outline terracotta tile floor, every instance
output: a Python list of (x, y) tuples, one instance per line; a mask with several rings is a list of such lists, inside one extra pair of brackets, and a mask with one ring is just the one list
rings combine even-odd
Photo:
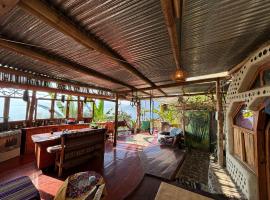
[[(16, 177), (25, 175), (30, 177), (40, 192), (42, 199), (53, 199), (54, 196), (66, 177), (71, 174), (79, 171), (94, 170), (102, 174), (105, 180), (108, 193), (108, 199), (119, 200), (126, 198), (131, 192), (135, 190), (142, 180), (144, 176), (144, 172), (137, 152), (142, 150), (142, 146), (135, 144), (125, 143), (125, 140), (130, 140), (131, 135), (122, 137), (116, 147), (114, 149), (110, 140), (106, 144), (104, 166), (96, 165), (94, 160), (91, 160), (90, 162), (71, 171), (67, 171), (62, 179), (57, 178), (55, 173), (50, 170), (41, 172), (43, 171), (36, 169), (35, 163), (33, 155), (28, 155), (15, 158), (7, 161), (0, 164), (0, 182), (3, 182), (12, 179)], [(156, 139), (155, 138), (149, 145), (156, 145)]]

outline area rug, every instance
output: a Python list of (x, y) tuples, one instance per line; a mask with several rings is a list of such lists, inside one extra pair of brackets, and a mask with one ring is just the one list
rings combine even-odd
[(155, 145), (157, 146), (153, 146), (146, 148), (141, 152), (139, 152), (139, 155), (146, 174), (158, 177), (165, 180), (174, 180), (177, 172), (179, 169), (185, 158), (186, 151), (176, 148), (165, 146)]
[(157, 136), (143, 133), (141, 134), (135, 134), (123, 135), (119, 135), (117, 139), (119, 141), (117, 142), (128, 144), (132, 144), (140, 146), (146, 147), (150, 145), (152, 145), (156, 138), (156, 137)]

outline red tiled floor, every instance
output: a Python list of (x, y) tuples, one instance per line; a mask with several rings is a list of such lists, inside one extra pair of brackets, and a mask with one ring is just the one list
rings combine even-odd
[[(127, 136), (121, 137), (121, 139), (115, 148), (113, 147), (111, 142), (109, 140), (106, 144), (104, 164), (103, 168), (95, 164), (97, 161), (91, 161), (83, 166), (74, 169), (70, 171), (66, 172), (66, 176), (79, 171), (94, 170), (102, 174), (105, 180), (108, 193), (108, 199), (119, 200), (126, 198), (129, 194), (135, 190), (142, 180), (144, 176), (144, 172), (137, 152), (142, 150), (143, 147), (139, 145), (126, 143), (125, 140), (129, 140), (131, 136)], [(35, 168), (34, 156), (22, 156), (24, 157), (15, 158), (0, 164), (0, 182), (6, 181), (16, 177), (25, 175), (30, 177), (40, 192), (42, 199), (52, 199), (63, 182), (64, 178), (60, 179), (56, 178), (56, 174), (50, 172), (43, 172)], [(155, 139), (148, 145), (155, 145), (156, 139)]]

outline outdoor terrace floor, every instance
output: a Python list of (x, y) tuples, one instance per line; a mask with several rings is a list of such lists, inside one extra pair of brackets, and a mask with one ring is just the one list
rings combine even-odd
[[(137, 135), (119, 136), (119, 140), (116, 147), (114, 149), (111, 141), (107, 141), (105, 150), (104, 167), (95, 164), (94, 160), (89, 161), (89, 163), (81, 166), (75, 170), (64, 171), (63, 178), (58, 179), (52, 169), (44, 171), (38, 170), (35, 165), (34, 155), (27, 155), (15, 158), (4, 162), (0, 164), (0, 183), (20, 176), (29, 176), (40, 192), (42, 199), (53, 199), (54, 196), (66, 177), (71, 174), (81, 171), (93, 170), (102, 174), (106, 182), (106, 186), (108, 194), (108, 199), (117, 200), (123, 199), (133, 192), (143, 179), (144, 175), (144, 172), (139, 159), (138, 152), (147, 146), (154, 145), (157, 143), (156, 136), (151, 136), (147, 133)], [(153, 138), (149, 141), (149, 136)]]
[[(38, 170), (35, 165), (35, 159), (34, 155), (27, 155), (19, 157), (0, 163), (0, 183), (20, 176), (29, 176), (40, 192), (42, 199), (49, 200), (53, 198), (67, 176), (80, 171), (94, 170), (102, 174), (106, 182), (106, 186), (108, 194), (107, 199), (110, 200), (119, 200), (123, 199), (134, 200), (153, 200), (158, 190), (159, 186), (162, 181), (165, 181), (171, 184), (185, 188), (186, 185), (177, 180), (169, 181), (163, 180), (154, 176), (146, 175), (140, 160), (139, 154), (145, 147), (149, 147), (159, 145), (157, 141), (157, 134), (151, 135), (147, 133), (132, 135), (120, 135), (118, 139), (117, 146), (114, 148), (111, 141), (107, 141), (106, 144), (104, 162), (104, 166), (98, 165), (95, 163), (101, 163), (91, 160), (87, 163), (72, 170), (64, 171), (63, 178), (59, 179), (56, 175), (56, 173), (51, 169), (44, 171)], [(184, 179), (192, 182), (195, 181), (199, 183), (204, 191), (207, 187), (207, 178), (209, 162), (209, 154), (205, 152), (195, 151), (191, 151), (187, 155), (185, 160), (177, 176), (178, 176), (179, 180)], [(219, 198), (223, 200), (227, 198)]]

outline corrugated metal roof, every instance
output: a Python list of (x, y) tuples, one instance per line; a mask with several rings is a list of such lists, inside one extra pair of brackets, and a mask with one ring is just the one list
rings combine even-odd
[(270, 39), (270, 29), (269, 22), (270, 18), (269, 14), (270, 8), (270, 1), (256, 0), (252, 1), (242, 0), (222, 0), (224, 1), (216, 0), (199, 0), (195, 1), (189, 0), (185, 0), (184, 4), (181, 40), (182, 48), (182, 63), (184, 67), (189, 73), (190, 76), (201, 75), (226, 71), (241, 62), (248, 54), (256, 49), (261, 44)]
[(79, 24), (85, 29), (95, 35), (123, 57), (152, 81), (155, 82), (170, 80), (172, 74), (176, 69), (171, 50), (170, 42), (159, 0), (124, 0), (102, 1), (75, 0), (49, 0), (50, 3), (55, 5), (59, 9), (67, 15), (74, 21)]
[[(67, 16), (88, 33), (94, 35), (119, 54), (128, 62), (140, 71), (148, 78), (158, 85), (172, 82), (171, 76), (176, 68), (173, 58), (168, 34), (159, 0), (44, 0)], [(270, 1), (256, 0), (251, 1), (245, 0), (210, 0), (199, 0), (195, 1), (185, 0), (183, 6), (181, 42), (181, 64), (188, 73), (189, 77), (221, 72), (227, 70), (241, 62), (248, 54), (270, 38), (269, 14), (270, 8)], [(86, 48), (67, 36), (47, 25), (47, 24), (16, 6), (12, 11), (0, 18), (0, 34), (19, 41), (35, 45), (49, 53), (60, 56), (64, 59), (92, 69), (139, 88), (147, 87), (146, 83), (117, 64), (111, 59), (95, 51)], [(94, 82), (101, 86), (106, 86), (112, 89), (125, 89), (117, 84), (109, 84), (105, 81), (57, 67), (38, 62), (5, 50), (0, 50), (0, 60), (3, 64), (18, 65), (13, 67), (27, 68), (52, 75), (87, 82)], [(189, 91), (204, 90), (208, 87), (186, 86)], [(169, 93), (174, 93), (174, 89), (163, 89)]]
[(70, 69), (66, 69), (65, 67), (54, 66), (49, 64), (45, 64), (36, 60), (29, 58), (13, 52), (3, 49), (0, 48), (0, 64), (18, 68), (20, 69), (27, 70), (38, 73), (47, 75), (51, 77), (69, 80), (72, 80), (80, 82), (89, 84), (90, 85), (99, 86), (109, 88), (120, 88), (122, 87), (116, 84), (112, 84), (111, 82), (100, 80), (93, 76), (84, 76), (84, 74), (83, 73), (79, 73), (75, 71)]
[(17, 41), (21, 41), (35, 46), (53, 54), (58, 55), (68, 60), (90, 68), (117, 79), (127, 82), (132, 85), (146, 84), (137, 78), (137, 77), (126, 70), (120, 67), (114, 62), (103, 55), (95, 51), (88, 49), (74, 41), (74, 40), (49, 26), (37, 18), (27, 13), (19, 8), (17, 7), (14, 9), (4, 17), (0, 18), (0, 28), (1, 26), (0, 35), (7, 35), (11, 38), (15, 38)]

